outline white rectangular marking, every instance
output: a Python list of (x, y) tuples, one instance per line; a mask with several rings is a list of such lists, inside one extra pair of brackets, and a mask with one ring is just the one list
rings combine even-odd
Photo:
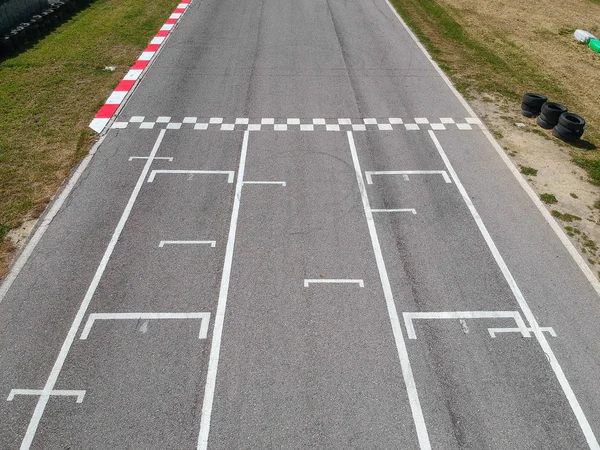
[(248, 184), (261, 185), (279, 185), (285, 187), (286, 187), (286, 182), (284, 181), (244, 181), (244, 185)]
[(73, 396), (77, 397), (76, 403), (82, 403), (87, 390), (56, 390), (46, 391), (42, 389), (12, 389), (9, 394), (7, 401), (12, 401), (16, 395), (39, 396), (45, 395), (52, 396)]
[(515, 320), (519, 330), (523, 337), (530, 337), (530, 334), (520, 314), (516, 311), (457, 311), (453, 312), (407, 312), (403, 313), (408, 339), (416, 339), (416, 335), (413, 322), (415, 320), (450, 319), (498, 319), (507, 318)]
[(352, 130), (355, 131), (366, 131), (366, 126), (363, 124), (353, 124), (352, 126)]
[(160, 29), (160, 31), (171, 31), (173, 29), (174, 25), (175, 24), (164, 24)]
[(415, 123), (418, 124), (428, 124), (429, 122), (427, 118), (414, 118)]
[(411, 131), (420, 130), (420, 128), (418, 124), (405, 124), (405, 129)]
[(287, 120), (287, 124), (290, 125), (300, 125), (300, 119), (298, 118), (288, 118)]
[(472, 128), (470, 124), (466, 123), (457, 123), (456, 125), (459, 130), (472, 130)]
[(216, 245), (216, 241), (196, 240), (197, 241), (191, 240), (187, 241), (183, 240), (162, 240), (159, 244), (159, 248), (161, 248), (165, 246), (166, 245), (209, 245), (214, 248)]
[(156, 119), (156, 123), (168, 123), (171, 121), (171, 117), (167, 116), (160, 116)]
[(446, 128), (444, 124), (442, 123), (431, 123), (430, 125), (432, 130), (446, 130)]
[(246, 126), (249, 122), (249, 119), (247, 118), (236, 118), (235, 120), (235, 124), (246, 124)]
[(82, 332), (80, 336), (80, 340), (86, 340), (88, 337), (94, 322), (98, 320), (148, 320), (171, 319), (201, 319), (201, 322), (199, 334), (199, 339), (207, 339), (208, 327), (210, 319), (210, 313), (206, 312), (198, 312), (196, 313), (94, 313), (90, 314)]
[(393, 129), (392, 125), (390, 124), (378, 124), (378, 129), (381, 131), (392, 131)]
[(481, 125), (482, 123), (480, 119), (475, 117), (468, 117), (467, 119), (466, 117), (466, 122), (470, 124), (474, 124)]
[(366, 171), (365, 174), (367, 180), (367, 184), (374, 184), (372, 179), (373, 175), (419, 175), (438, 174), (441, 175), (446, 183), (451, 183), (451, 180), (447, 172), (443, 170), (410, 170), (406, 171)]
[(274, 127), (274, 131), (287, 131), (288, 127), (287, 124), (275, 124)]
[(262, 127), (262, 125), (260, 124), (248, 124), (247, 128), (249, 132), (250, 131), (261, 131)]
[(139, 127), (139, 129), (153, 129), (155, 125), (155, 122), (142, 122)]
[(213, 117), (209, 119), (209, 123), (212, 124), (221, 124), (223, 122), (223, 118), (217, 117)]
[(352, 125), (351, 119), (347, 118), (339, 118), (338, 120), (338, 124), (343, 125)]
[(337, 124), (327, 124), (326, 126), (326, 130), (329, 131), (340, 131), (340, 126)]
[(440, 118), (440, 122), (443, 124), (453, 124), (455, 123), (454, 119), (450, 118)]
[(300, 130), (303, 131), (314, 131), (314, 125), (312, 124), (301, 124), (300, 126)]
[(392, 124), (403, 124), (403, 120), (400, 118), (389, 118), (389, 123)]
[(168, 123), (166, 127), (168, 129), (173, 129), (177, 130), (181, 129), (182, 125), (182, 123), (181, 123), (171, 122), (173, 123)]
[(326, 120), (323, 118), (314, 118), (313, 121), (313, 125), (324, 125), (326, 124)]
[(364, 124), (369, 125), (377, 125), (377, 120), (374, 118), (364, 118), (363, 121)]
[(138, 59), (138, 61), (150, 61), (154, 55), (156, 53), (154, 52), (142, 52)]
[(221, 124), (221, 125), (220, 129), (224, 131), (233, 131), (235, 128), (235, 124)]
[(233, 183), (234, 177), (234, 171), (212, 170), (176, 170), (162, 169), (160, 170), (152, 170), (148, 179), (148, 183), (153, 182), (157, 174), (209, 174), (228, 175), (228, 183)]
[(273, 125), (274, 123), (274, 118), (262, 118), (261, 120), (261, 124), (266, 125)]
[(408, 209), (404, 208), (406, 209), (372, 209), (371, 212), (409, 212), (415, 215), (417, 214), (415, 209)]
[[(522, 331), (518, 328), (488, 328), (488, 331), (491, 337), (494, 338), (496, 337), (496, 334), (503, 333), (513, 333), (517, 332), (519, 333)], [(556, 333), (552, 327), (540, 327), (541, 332), (547, 332), (553, 337), (557, 337)], [(533, 332), (533, 329), (527, 328), (528, 332)]]
[[(149, 157), (141, 156), (131, 156), (130, 158), (129, 156), (129, 161), (138, 160), (147, 160), (148, 158)], [(154, 157), (154, 160), (166, 160), (171, 162), (173, 161), (173, 157)]]
[(131, 123), (140, 123), (144, 122), (145, 117), (143, 116), (132, 116), (129, 121)]
[(114, 122), (111, 127), (113, 129), (124, 129), (128, 127), (129, 122)]
[(166, 37), (154, 37), (150, 42), (151, 45), (160, 45), (164, 42), (165, 38)]
[(183, 122), (184, 123), (189, 124), (193, 123), (194, 124), (196, 123), (198, 118), (196, 117), (184, 117)]
[(137, 80), (142, 73), (143, 71), (144, 70), (132, 69), (127, 72), (128, 73), (124, 76), (123, 80), (129, 80), (127, 81)]
[(304, 287), (309, 287), (310, 284), (358, 284), (362, 289), (364, 286), (364, 280), (360, 279), (318, 279), (304, 279)]
[(181, 17), (182, 13), (172, 13), (169, 18), (172, 19), (179, 19)]
[(207, 130), (209, 125), (208, 123), (196, 123), (194, 127), (195, 130)]

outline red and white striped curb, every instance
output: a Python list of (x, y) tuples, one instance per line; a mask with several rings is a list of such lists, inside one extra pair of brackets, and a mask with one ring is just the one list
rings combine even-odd
[(145, 71), (150, 62), (173, 29), (185, 12), (192, 0), (182, 0), (146, 48), (140, 55), (135, 63), (106, 101), (89, 125), (90, 128), (100, 134), (115, 114), (122, 103), (128, 94), (134, 87), (137, 81)]

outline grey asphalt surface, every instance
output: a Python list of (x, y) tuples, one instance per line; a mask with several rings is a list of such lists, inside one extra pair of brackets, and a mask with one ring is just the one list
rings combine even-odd
[[(336, 131), (273, 131), (273, 127), (249, 132), (244, 181), (285, 181), (286, 185), (243, 185), (208, 442), (208, 449), (332, 448), (419, 449), (419, 443), (350, 150), (346, 128)], [(55, 390), (85, 390), (84, 400), (53, 395), (44, 409), (31, 449), (191, 449), (197, 446), (215, 320), (236, 185), (220, 174), (158, 174), (152, 184), (145, 180), (58, 376)], [(384, 0), (353, 1), (265, 0), (194, 0), (116, 120), (196, 117), (277, 121), (350, 118), (356, 124), (363, 118), (402, 118), (406, 124), (425, 117), (433, 123), (449, 117), (464, 124), (467, 112), (399, 22)], [(416, 213), (373, 213), (375, 223), (432, 449), (568, 449), (591, 448), (537, 338), (508, 332), (491, 339), (488, 327), (515, 327), (510, 319), (415, 320), (416, 339), (408, 339), (403, 312), (520, 311), (518, 304), (454, 182), (448, 183), (439, 175), (376, 175), (366, 189), (372, 209), (414, 208)], [(128, 157), (149, 155), (164, 125), (148, 131), (131, 124), (126, 129), (110, 130), (81, 179), (0, 305), (0, 393), (7, 399), (12, 389), (42, 389), (146, 162)], [(476, 125), (469, 131), (450, 126), (434, 132), (540, 325), (554, 328), (558, 337), (546, 336), (594, 433), (600, 431), (600, 299), (534, 204)], [(180, 130), (167, 130), (156, 155), (175, 159), (152, 161), (151, 169), (238, 171), (244, 130), (222, 131), (216, 125), (203, 132), (184, 125)], [(447, 170), (428, 133), (428, 124), (416, 129), (353, 131), (363, 177), (366, 171)], [(0, 400), (0, 449), (19, 448), (40, 397), (18, 395), (11, 401)], [(208, 339), (198, 339), (199, 320), (96, 320), (86, 341), (78, 338), (90, 313), (143, 313), (210, 312)], [(315, 284), (305, 287), (304, 279), (362, 279), (365, 287), (354, 284)], [(161, 240), (215, 240), (217, 245), (178, 245), (158, 247)]]

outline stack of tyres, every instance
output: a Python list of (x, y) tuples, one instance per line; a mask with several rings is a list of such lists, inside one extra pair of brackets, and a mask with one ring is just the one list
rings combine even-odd
[(581, 116), (572, 113), (566, 112), (559, 116), (558, 123), (553, 127), (552, 133), (554, 136), (566, 142), (573, 142), (582, 137), (584, 131), (585, 121)]
[(541, 108), (541, 112), (536, 121), (539, 126), (545, 129), (551, 129), (557, 125), (561, 114), (566, 113), (568, 108), (558, 103), (550, 102), (545, 102)]
[(13, 42), (10, 34), (6, 34), (8, 35), (0, 36), (0, 58), (3, 57), (8, 56), (14, 53), (15, 50)]
[(540, 114), (542, 105), (547, 101), (547, 97), (543, 95), (535, 93), (526, 93), (523, 97), (521, 108), (523, 116), (530, 118), (536, 117)]

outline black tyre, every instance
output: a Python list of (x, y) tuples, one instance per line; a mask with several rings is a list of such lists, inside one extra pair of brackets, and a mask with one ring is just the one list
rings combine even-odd
[(552, 129), (554, 125), (554, 124), (549, 123), (543, 114), (541, 114), (537, 117), (536, 121), (537, 125), (545, 129)]
[(562, 114), (559, 118), (558, 124), (559, 124), (563, 127), (572, 131), (578, 131), (584, 128), (586, 123), (584, 119), (580, 116), (572, 113), (567, 112)]
[(576, 131), (571, 130), (566, 128), (560, 124), (557, 124), (552, 131), (552, 135), (566, 142), (573, 142), (579, 139), (583, 134), (583, 129)]
[(539, 115), (537, 113), (533, 113), (524, 109), (522, 109), (522, 115), (528, 118), (535, 118)]
[(529, 105), (525, 103), (522, 103), (521, 106), (521, 110), (523, 111), (527, 111), (531, 113), (533, 113), (537, 115), (540, 113), (540, 107)]
[(15, 44), (15, 48), (18, 50), (22, 50), (28, 43), (26, 34), (26, 30), (22, 27), (18, 26), (13, 30), (14, 32)]
[(543, 95), (535, 93), (527, 93), (523, 95), (523, 99), (521, 103), (529, 105), (532, 107), (537, 108), (538, 111), (545, 102), (547, 102), (547, 97)]
[(9, 56), (14, 53), (14, 45), (11, 39), (11, 35), (0, 36), (0, 57), (5, 57)]
[(541, 113), (545, 116), (545, 121), (553, 125), (556, 125), (561, 114), (567, 112), (567, 108), (563, 105), (557, 103), (551, 102), (547, 102), (542, 105), (541, 109)]

